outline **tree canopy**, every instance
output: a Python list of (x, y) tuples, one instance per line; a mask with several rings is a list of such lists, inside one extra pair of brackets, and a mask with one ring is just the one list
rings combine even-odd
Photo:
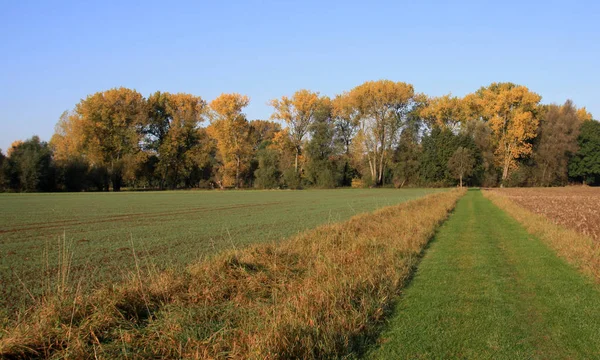
[(524, 86), (511, 83), (492, 83), (462, 97), (447, 95), (432, 97), (415, 91), (411, 84), (386, 80), (366, 82), (332, 97), (325, 96), (305, 88), (268, 102), (273, 108), (270, 120), (246, 118), (245, 110), (250, 103), (250, 97), (237, 93), (225, 93), (208, 102), (196, 94), (155, 92), (146, 97), (133, 89), (115, 88), (89, 95), (60, 115), (50, 142), (46, 143), (37, 137), (15, 141), (0, 157), (0, 191), (119, 191), (121, 187), (151, 189), (252, 187), (263, 188), (285, 188), (359, 186), (452, 186), (463, 183), (484, 186), (555, 186), (573, 183), (600, 185), (600, 125), (584, 107), (578, 107), (568, 100), (563, 105), (541, 104), (541, 97)]

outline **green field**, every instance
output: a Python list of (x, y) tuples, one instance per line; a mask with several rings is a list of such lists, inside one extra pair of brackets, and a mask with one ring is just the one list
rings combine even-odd
[(324, 223), (342, 221), (356, 214), (413, 199), (438, 190), (354, 189), (332, 190), (276, 191), (200, 191), (38, 194), (0, 194), (0, 306), (14, 305), (27, 298), (27, 289), (36, 295), (41, 291), (41, 283), (48, 277), (46, 269), (55, 269), (59, 245), (64, 234), (69, 252), (73, 257), (70, 278), (75, 281), (84, 275), (86, 287), (107, 279), (116, 280), (135, 267), (132, 246), (143, 264), (151, 263), (161, 266), (181, 266), (201, 257), (213, 254), (228, 248), (238, 248), (250, 243), (276, 241)]
[(383, 345), (370, 354), (372, 358), (383, 359), (427, 358), (544, 359), (588, 359), (600, 357), (600, 288), (557, 256), (538, 239), (529, 235), (522, 226), (482, 196), (479, 191), (471, 191), (457, 203), (456, 211), (441, 228), (423, 259), (413, 281), (403, 293), (381, 341)]

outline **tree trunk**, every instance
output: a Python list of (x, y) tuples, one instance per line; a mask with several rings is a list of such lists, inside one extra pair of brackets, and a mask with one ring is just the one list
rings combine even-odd
[(546, 176), (546, 172), (548, 168), (548, 164), (546, 162), (544, 165), (544, 169), (542, 173), (541, 186), (547, 186), (546, 183), (546, 179), (545, 181)]
[(112, 180), (113, 192), (119, 192), (121, 189), (121, 182), (122, 180), (120, 174), (114, 174)]
[(503, 186), (508, 177), (509, 164), (507, 163), (505, 163), (503, 167), (503, 168), (502, 182)]
[(460, 188), (464, 187), (463, 186), (463, 180), (462, 182), (463, 176), (461, 175), (459, 176)]
[(239, 188), (240, 180), (239, 182), (240, 164), (240, 158), (238, 157), (236, 157), (236, 182), (235, 187), (236, 189)]
[(511, 147), (512, 146), (508, 145), (506, 147), (503, 167), (503, 171), (501, 187), (504, 187), (506, 180), (507, 180), (510, 166), (511, 156)]
[(383, 175), (384, 165), (383, 167), (384, 162), (385, 150), (382, 150), (381, 156), (380, 157), (379, 168), (378, 185), (383, 185)]
[(298, 162), (299, 154), (300, 150), (299, 147), (296, 147), (295, 164), (295, 171), (297, 175), (298, 172)]

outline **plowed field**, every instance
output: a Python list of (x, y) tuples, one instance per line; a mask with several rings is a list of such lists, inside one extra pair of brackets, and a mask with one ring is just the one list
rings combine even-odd
[(566, 187), (564, 188), (520, 188), (502, 189), (492, 190), (502, 194), (527, 209), (535, 213), (543, 215), (560, 225), (570, 228), (590, 237), (595, 240), (600, 242), (600, 188), (586, 187)]

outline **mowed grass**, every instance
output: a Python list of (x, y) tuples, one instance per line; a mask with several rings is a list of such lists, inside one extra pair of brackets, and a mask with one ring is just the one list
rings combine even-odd
[(118, 280), (135, 267), (134, 250), (140, 263), (165, 267), (182, 266), (193, 260), (228, 249), (243, 247), (251, 243), (276, 241), (321, 224), (346, 220), (354, 215), (417, 198), (438, 190), (416, 189), (405, 190), (387, 189), (339, 189), (333, 190), (279, 191), (199, 191), (41, 194), (0, 194), (0, 307), (14, 308), (30, 297), (29, 292), (36, 298), (43, 290), (43, 284), (48, 278), (53, 279), (60, 255), (66, 250), (70, 281), (78, 281), (84, 287), (91, 287), (98, 282)]
[(402, 296), (381, 340), (382, 346), (370, 353), (370, 358), (385, 359), (422, 358), (483, 358), (506, 359), (537, 358), (544, 359), (561, 358), (580, 359), (600, 357), (600, 290), (591, 279), (582, 275), (557, 256), (541, 242), (527, 233), (522, 226), (482, 196), (479, 191), (470, 191), (457, 205), (455, 212), (441, 228), (419, 266), (414, 279)]

